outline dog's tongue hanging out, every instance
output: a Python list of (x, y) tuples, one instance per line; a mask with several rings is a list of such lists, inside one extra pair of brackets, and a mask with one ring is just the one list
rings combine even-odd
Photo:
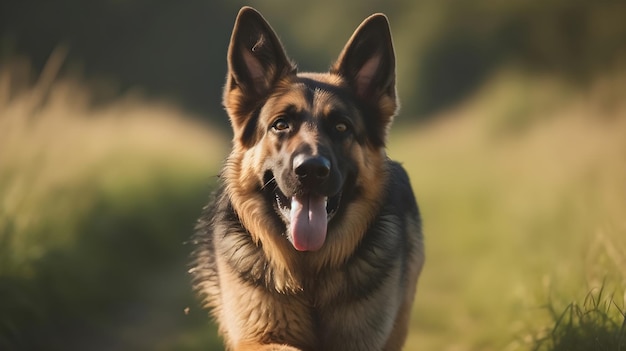
[(327, 227), (326, 197), (309, 194), (301, 196), (293, 196), (291, 200), (290, 225), (290, 229), (293, 246), (300, 251), (315, 251), (321, 248), (326, 238)]

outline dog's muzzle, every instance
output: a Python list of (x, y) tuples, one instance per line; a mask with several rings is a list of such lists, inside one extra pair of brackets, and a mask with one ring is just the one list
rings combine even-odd
[(266, 188), (273, 188), (277, 209), (287, 225), (287, 232), (288, 238), (297, 251), (317, 251), (322, 247), (326, 239), (328, 224), (338, 209), (342, 191), (330, 196), (325, 195), (323, 189), (327, 186), (331, 173), (331, 162), (323, 156), (309, 156), (300, 154), (292, 160), (292, 170), (297, 182), (297, 190), (290, 192), (292, 196), (287, 196), (280, 188), (273, 175), (266, 182)]

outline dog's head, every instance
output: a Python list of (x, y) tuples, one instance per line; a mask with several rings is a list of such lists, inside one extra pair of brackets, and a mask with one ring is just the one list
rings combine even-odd
[[(367, 187), (380, 188), (383, 175), (384, 147), (388, 128), (397, 108), (395, 88), (395, 59), (388, 22), (384, 15), (376, 14), (366, 19), (357, 29), (327, 74), (297, 73), (296, 67), (288, 58), (274, 31), (258, 12), (251, 8), (243, 8), (237, 17), (228, 52), (228, 74), (224, 94), (224, 105), (229, 115), (234, 132), (233, 150), (224, 171), (235, 209), (256, 240), (263, 240), (251, 229), (256, 221), (282, 230), (295, 249), (302, 251), (316, 251), (323, 247), (334, 218), (343, 217), (342, 226), (350, 225), (346, 215), (348, 205), (360, 201), (376, 201), (380, 193)], [(353, 220), (368, 222), (367, 217)]]

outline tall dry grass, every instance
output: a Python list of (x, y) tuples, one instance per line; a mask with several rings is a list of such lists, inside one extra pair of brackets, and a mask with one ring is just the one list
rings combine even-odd
[[(228, 141), (206, 124), (175, 107), (153, 101), (147, 102), (128, 94), (111, 104), (95, 107), (89, 89), (74, 79), (56, 77), (64, 60), (64, 50), (58, 49), (51, 56), (41, 75), (34, 83), (30, 83), (30, 68), (22, 61), (7, 62), (0, 72), (0, 197), (0, 228), (4, 234), (0, 239), (3, 246), (0, 273), (27, 267), (29, 262), (42, 257), (49, 249), (58, 245), (68, 245), (75, 233), (72, 227), (93, 201), (94, 189), (103, 188), (111, 191), (122, 182), (136, 184), (148, 181), (164, 173), (198, 176), (204, 174), (208, 181), (228, 146)], [(48, 232), (40, 227), (48, 225), (51, 220), (65, 229)]]
[(219, 163), (229, 145), (228, 139), (200, 119), (172, 105), (151, 101), (129, 94), (104, 104), (95, 104), (89, 88), (76, 79), (57, 76), (63, 61), (63, 50), (56, 50), (41, 75), (32, 80), (30, 67), (22, 60), (4, 63), (0, 69), (0, 350), (27, 349), (67, 350), (76, 349), (197, 349), (199, 344), (218, 345), (205, 313), (194, 308), (189, 316), (182, 312), (186, 306), (194, 306), (189, 282), (185, 275), (188, 250), (182, 245), (191, 235), (194, 223), (214, 183)]
[[(408, 349), (449, 350), (513, 350), (531, 348), (534, 338), (555, 326), (545, 307), (549, 305), (558, 312), (573, 301), (582, 301), (589, 292), (604, 285), (605, 297), (612, 299), (623, 312), (626, 285), (626, 116), (626, 75), (622, 73), (600, 78), (591, 87), (574, 87), (555, 78), (529, 75), (509, 68), (502, 71), (465, 104), (445, 113), (433, 123), (409, 132), (398, 132), (391, 146), (392, 156), (403, 161), (409, 171), (422, 209), (425, 226), (427, 261), (418, 291), (413, 330)], [(620, 316), (619, 310), (614, 310), (613, 317)]]

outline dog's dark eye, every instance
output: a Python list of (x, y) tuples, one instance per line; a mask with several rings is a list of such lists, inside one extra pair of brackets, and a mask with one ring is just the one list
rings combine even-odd
[(285, 130), (289, 128), (289, 126), (288, 122), (281, 118), (282, 119), (277, 119), (272, 125), (272, 127), (274, 130), (281, 131)]
[(346, 123), (340, 122), (335, 125), (335, 128), (337, 131), (342, 133), (347, 131), (348, 129), (348, 125)]

